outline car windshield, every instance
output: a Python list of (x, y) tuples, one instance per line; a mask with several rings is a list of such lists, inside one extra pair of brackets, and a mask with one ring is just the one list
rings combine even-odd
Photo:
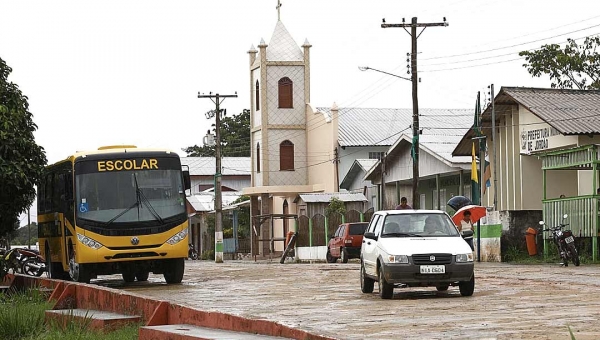
[(181, 172), (177, 170), (143, 170), (139, 171), (100, 172), (81, 174), (76, 176), (77, 217), (107, 224), (122, 222), (163, 221), (164, 219), (185, 213), (184, 196), (182, 188)]
[(454, 224), (447, 215), (438, 213), (411, 213), (409, 214), (391, 214), (386, 216), (381, 236), (384, 237), (450, 237), (459, 236), (458, 231)]
[(368, 227), (368, 223), (357, 223), (355, 224), (350, 224), (349, 235), (363, 235), (367, 227)]

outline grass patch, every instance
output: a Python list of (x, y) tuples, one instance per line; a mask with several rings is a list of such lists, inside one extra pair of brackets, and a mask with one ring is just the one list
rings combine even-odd
[(0, 339), (13, 340), (24, 339), (38, 334), (45, 329), (45, 318), (44, 311), (51, 308), (51, 304), (47, 302), (44, 296), (37, 289), (33, 289), (22, 292), (11, 291), (5, 294), (0, 294)]
[(137, 340), (139, 335), (139, 324), (133, 324), (110, 332), (104, 333), (100, 331), (96, 331), (74, 327), (59, 328), (55, 328), (52, 325), (41, 333), (36, 336), (28, 338), (24, 338), (24, 340), (102, 340)]
[(66, 315), (62, 322), (54, 321), (49, 323), (45, 321), (45, 311), (52, 308), (52, 303), (47, 302), (45, 296), (37, 289), (22, 291), (11, 291), (5, 294), (0, 294), (0, 339), (5, 340), (101, 340), (117, 340), (138, 339), (140, 324), (135, 324), (120, 328), (111, 332), (106, 333), (89, 329), (91, 319), (85, 317), (83, 322), (74, 322), (72, 315)]

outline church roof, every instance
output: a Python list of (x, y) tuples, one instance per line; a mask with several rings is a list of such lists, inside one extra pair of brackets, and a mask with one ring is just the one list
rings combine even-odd
[(269, 44), (267, 48), (267, 53), (266, 57), (268, 61), (302, 61), (304, 57), (303, 53), (298, 44), (294, 40), (281, 21), (278, 21), (277, 23)]

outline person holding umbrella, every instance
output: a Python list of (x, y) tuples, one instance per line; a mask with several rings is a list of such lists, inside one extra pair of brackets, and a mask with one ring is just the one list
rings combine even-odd
[[(473, 231), (473, 224), (471, 220), (471, 213), (469, 210), (465, 210), (463, 214), (463, 219), (461, 219), (459, 224), (457, 224), (458, 230), (462, 233), (465, 231), (469, 230)], [(473, 239), (474, 238), (470, 237), (464, 240), (468, 243), (472, 250), (474, 250)]]

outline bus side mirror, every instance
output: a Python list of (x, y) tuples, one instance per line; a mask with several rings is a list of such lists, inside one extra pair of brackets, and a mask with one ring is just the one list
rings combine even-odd
[(184, 170), (183, 173), (184, 182), (184, 186), (185, 190), (187, 190), (191, 189), (191, 183), (189, 170)]

